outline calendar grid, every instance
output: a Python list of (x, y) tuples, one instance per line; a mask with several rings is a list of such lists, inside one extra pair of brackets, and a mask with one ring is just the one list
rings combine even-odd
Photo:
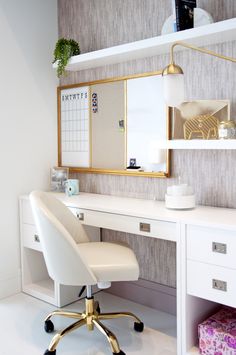
[(68, 165), (74, 161), (80, 166), (89, 166), (90, 148), (90, 141), (89, 112), (89, 87), (79, 87), (77, 88), (65, 89), (61, 91), (61, 146), (62, 158), (64, 165)]

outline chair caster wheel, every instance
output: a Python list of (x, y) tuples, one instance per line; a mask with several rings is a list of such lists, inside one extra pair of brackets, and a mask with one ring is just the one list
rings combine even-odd
[(139, 322), (134, 322), (134, 330), (138, 332), (143, 332), (144, 328), (144, 323), (143, 322), (137, 323)]
[(44, 355), (56, 355), (56, 350), (50, 351), (47, 349), (44, 353)]
[(100, 306), (98, 301), (96, 301), (95, 304), (95, 309), (98, 314), (102, 313), (101, 312)]
[(121, 349), (119, 353), (112, 353), (115, 355), (126, 355)]
[[(44, 324), (44, 328), (45, 332), (50, 333), (54, 331), (54, 325), (52, 321), (50, 320), (46, 320)], [(51, 351), (50, 353), (52, 353)]]

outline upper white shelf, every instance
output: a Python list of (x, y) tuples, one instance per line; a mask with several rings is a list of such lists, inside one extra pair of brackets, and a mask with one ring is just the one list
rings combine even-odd
[(167, 140), (159, 141), (158, 144), (158, 148), (161, 149), (215, 149), (236, 149), (236, 139), (232, 139), (212, 140), (205, 140), (197, 139), (189, 140), (178, 139), (174, 140)]
[[(95, 51), (71, 57), (71, 58), (66, 68), (69, 71), (76, 71), (108, 65), (132, 60), (147, 57), (169, 53), (169, 51), (171, 44), (177, 41), (184, 41), (199, 46), (205, 46), (213, 44), (231, 41), (236, 39), (236, 17), (228, 20), (223, 21), (195, 28), (155, 37), (116, 46)], [(52, 67), (56, 68), (58, 64), (54, 63)], [(176, 50), (183, 50), (183, 48), (176, 47)]]

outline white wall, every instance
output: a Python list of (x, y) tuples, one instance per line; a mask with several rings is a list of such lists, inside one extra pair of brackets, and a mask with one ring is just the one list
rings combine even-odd
[(57, 0), (0, 0), (0, 149), (0, 167), (1, 171), (0, 178), (0, 298), (10, 295), (20, 290), (19, 218), (18, 207), (18, 198), (20, 194), (28, 193), (33, 189), (49, 189), (50, 167), (57, 163), (57, 147), (56, 136), (57, 132), (56, 109), (56, 87), (58, 83), (56, 75), (52, 69), (51, 63), (53, 58), (52, 54), (57, 37)]

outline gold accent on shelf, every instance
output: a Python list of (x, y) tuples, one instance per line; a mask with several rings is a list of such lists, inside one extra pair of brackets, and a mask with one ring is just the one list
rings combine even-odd
[(183, 126), (184, 126), (184, 139), (189, 140), (194, 138), (197, 139), (217, 139), (218, 137), (218, 127), (219, 121), (215, 116), (206, 114), (202, 114), (191, 118), (186, 121)]
[(77, 321), (56, 334), (52, 339), (48, 348), (49, 351), (54, 351), (62, 338), (66, 335), (84, 325), (86, 325), (89, 331), (93, 331), (95, 326), (98, 330), (104, 334), (109, 342), (113, 353), (119, 353), (120, 349), (118, 341), (115, 335), (105, 326), (99, 321), (101, 320), (114, 319), (122, 317), (127, 317), (131, 318), (138, 323), (142, 323), (140, 319), (134, 314), (129, 312), (103, 313), (98, 313), (97, 310), (99, 306), (98, 302), (91, 298), (86, 298), (85, 303), (86, 308), (83, 313), (71, 312), (61, 310), (57, 310), (52, 312), (46, 317), (45, 322), (49, 320), (52, 316), (57, 315), (70, 318), (77, 319)]

